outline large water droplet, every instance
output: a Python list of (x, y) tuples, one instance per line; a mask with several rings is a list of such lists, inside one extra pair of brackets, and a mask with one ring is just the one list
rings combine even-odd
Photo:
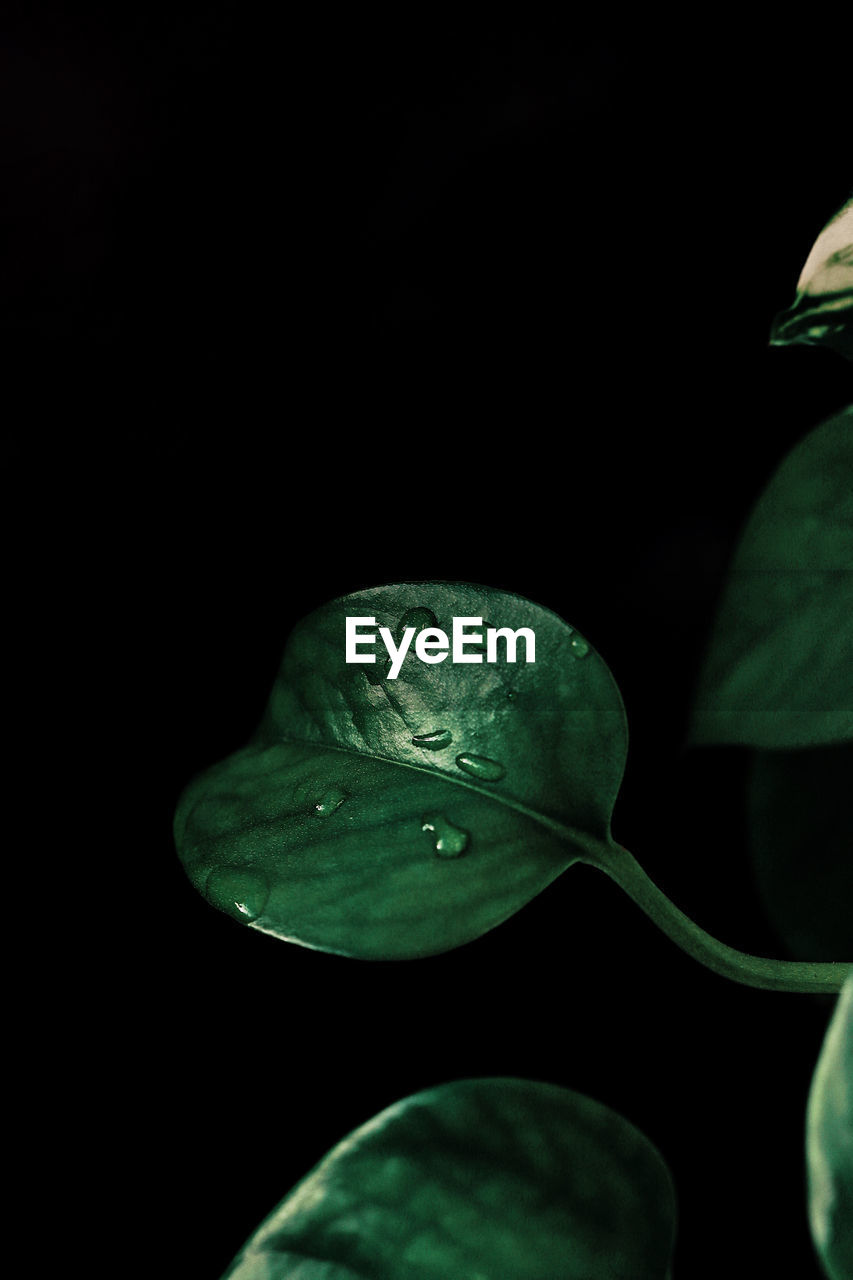
[(398, 622), (395, 631), (395, 641), (399, 645), (407, 628), (415, 627), (416, 634), (425, 629), (437, 627), (437, 619), (433, 611), (425, 607), (413, 607), (406, 610)]
[(486, 757), (464, 753), (456, 756), (456, 764), (463, 771), (483, 781), (497, 781), (504, 777), (506, 770), (500, 762)]
[(443, 749), (449, 746), (452, 742), (452, 735), (450, 731), (442, 728), (425, 734), (415, 735), (412, 739), (412, 744), (421, 748), (432, 751)]
[(215, 867), (208, 876), (205, 887), (205, 895), (213, 905), (245, 923), (255, 920), (262, 914), (269, 895), (269, 885), (263, 873), (251, 868), (236, 866)]
[(570, 643), (570, 647), (574, 656), (578, 658), (584, 658), (590, 651), (590, 645), (580, 636), (575, 634)]
[(441, 857), (448, 858), (454, 858), (460, 856), (467, 848), (470, 840), (469, 833), (463, 829), (457, 827), (442, 815), (428, 815), (423, 818), (421, 830), (432, 834), (436, 854)]
[(313, 807), (315, 812), (320, 816), (328, 816), (336, 811), (344, 802), (348, 797), (346, 792), (336, 787), (332, 787), (325, 792), (321, 799), (315, 802)]

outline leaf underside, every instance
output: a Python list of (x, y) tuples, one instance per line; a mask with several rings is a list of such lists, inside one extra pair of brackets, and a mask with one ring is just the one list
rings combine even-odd
[(722, 599), (698, 686), (690, 735), (694, 744), (737, 743), (766, 748), (795, 748), (853, 740), (853, 489), (853, 407), (849, 407), (811, 432), (784, 460), (755, 507), (740, 540)]
[[(256, 929), (315, 948), (369, 959), (425, 956), (468, 942), (510, 916), (589, 849), (608, 846), (610, 817), (624, 767), (627, 737), (622, 701), (608, 668), (585, 640), (550, 612), (508, 593), (460, 584), (424, 583), (377, 588), (334, 601), (304, 619), (291, 633), (265, 715), (253, 742), (194, 781), (183, 795), (175, 821), (175, 839), (188, 875), (208, 900)], [(404, 625), (452, 630), (452, 617), (483, 617), (496, 627), (532, 628), (536, 639), (535, 663), (524, 662), (522, 643), (515, 662), (426, 665), (411, 650), (394, 681), (379, 667), (345, 663), (345, 617), (372, 617), (398, 635)]]
[(853, 1280), (853, 973), (852, 969), (837, 1002), (817, 1064), (808, 1101), (806, 1143), (810, 1223), (814, 1242), (827, 1276), (834, 1280)]
[(348, 1136), (291, 1192), (254, 1234), (226, 1274), (226, 1280), (342, 1280), (360, 1276), (375, 1280), (508, 1280), (665, 1280), (675, 1238), (675, 1202), (670, 1173), (655, 1147), (629, 1123), (599, 1103), (556, 1086), (511, 1079), (486, 1079), (455, 1082), (402, 1100)]

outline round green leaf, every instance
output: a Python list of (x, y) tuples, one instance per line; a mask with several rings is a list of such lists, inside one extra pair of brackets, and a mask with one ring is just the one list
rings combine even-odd
[(771, 331), (771, 345), (783, 346), (797, 344), (826, 346), (853, 360), (853, 198), (834, 217), (820, 233), (803, 268), (798, 282), (795, 301), (789, 309), (775, 318)]
[[(335, 600), (307, 617), (292, 631), (261, 727), (251, 743), (192, 783), (181, 800), (175, 820), (176, 844), (189, 876), (210, 902), (257, 929), (313, 948), (367, 958), (402, 958), (434, 954), (470, 941), (509, 917), (587, 850), (608, 845), (611, 813), (624, 767), (628, 738), (621, 698), (607, 667), (585, 639), (550, 612), (509, 593), (462, 584), (424, 583), (383, 587)], [(381, 663), (360, 665), (345, 662), (345, 618), (372, 617), (398, 637), (404, 627), (439, 628), (451, 635), (453, 617), (483, 617), (493, 627), (534, 630), (535, 662), (525, 662), (522, 641), (514, 663), (498, 662), (426, 664), (410, 649), (395, 680)]]
[(849, 407), (813, 430), (783, 461), (753, 511), (737, 548), (698, 686), (691, 732), (693, 743), (736, 743), (772, 748), (821, 745), (853, 740), (853, 407)]
[(827, 1275), (833, 1280), (853, 1280), (853, 974), (852, 970), (837, 1002), (818, 1061), (808, 1101), (806, 1145), (810, 1226), (817, 1250)]
[(752, 766), (748, 795), (750, 845), (757, 885), (768, 916), (793, 955), (809, 960), (829, 960), (853, 953), (853, 746), (849, 744), (792, 751), (756, 751)]
[(346, 1138), (280, 1204), (254, 1234), (225, 1275), (230, 1280), (486, 1280), (664, 1280), (675, 1240), (675, 1198), (670, 1174), (658, 1151), (638, 1130), (605, 1106), (559, 1087), (513, 1079), (481, 1079), (453, 1083), (409, 1097), (381, 1113)]

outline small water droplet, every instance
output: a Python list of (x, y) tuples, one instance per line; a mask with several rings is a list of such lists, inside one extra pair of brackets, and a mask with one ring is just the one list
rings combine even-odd
[(578, 658), (583, 658), (589, 653), (590, 649), (588, 642), (584, 640), (580, 635), (575, 635), (570, 642), (570, 646), (574, 656)]
[(413, 607), (406, 610), (398, 622), (395, 631), (395, 641), (399, 645), (407, 628), (415, 627), (416, 634), (425, 629), (437, 627), (437, 619), (433, 611), (425, 607)]
[(517, 697), (517, 693), (513, 690), (508, 690), (506, 695), (507, 700), (514, 701)]
[(442, 728), (428, 733), (416, 735), (411, 740), (413, 745), (431, 751), (440, 750), (449, 746), (452, 742), (452, 735), (450, 731)]
[(497, 781), (504, 777), (506, 771), (503, 765), (499, 762), (486, 757), (464, 753), (456, 756), (456, 764), (463, 771), (483, 781)]
[(428, 815), (423, 818), (421, 830), (432, 834), (435, 852), (438, 856), (446, 858), (454, 858), (460, 856), (467, 849), (470, 838), (469, 833), (463, 829), (457, 827), (442, 815)]
[(314, 803), (314, 811), (320, 816), (326, 817), (335, 812), (344, 802), (348, 797), (347, 793), (340, 789), (333, 787), (326, 791), (322, 798)]
[(213, 905), (244, 922), (256, 920), (262, 913), (269, 895), (269, 886), (265, 876), (260, 872), (251, 868), (236, 866), (215, 867), (208, 876), (205, 887), (205, 895)]

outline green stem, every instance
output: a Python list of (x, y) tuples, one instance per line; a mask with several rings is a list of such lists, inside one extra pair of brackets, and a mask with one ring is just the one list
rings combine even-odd
[(840, 991), (850, 970), (850, 963), (784, 961), (756, 957), (730, 947), (705, 932), (676, 907), (647, 875), (631, 853), (623, 847), (611, 844), (606, 857), (600, 855), (591, 863), (611, 877), (662, 931), (685, 952), (716, 973), (746, 985), (763, 989), (808, 993), (832, 993)]

